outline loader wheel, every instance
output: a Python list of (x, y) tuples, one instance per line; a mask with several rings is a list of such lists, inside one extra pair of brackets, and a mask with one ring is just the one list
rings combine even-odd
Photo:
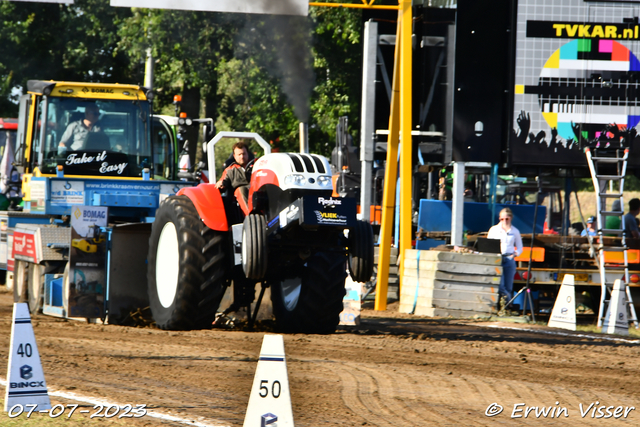
[(43, 307), (44, 281), (44, 269), (43, 265), (30, 263), (28, 271), (27, 287), (28, 291), (28, 304), (31, 315), (35, 315), (41, 312)]
[(214, 319), (217, 308), (224, 293), (226, 272), (225, 251), (226, 233), (211, 230), (203, 224), (191, 200), (185, 196), (171, 196), (162, 203), (157, 211), (150, 238), (148, 262), (148, 278), (150, 306), (154, 320), (159, 328), (170, 330), (185, 330), (209, 327)]
[(246, 277), (251, 280), (259, 280), (263, 279), (266, 273), (267, 265), (266, 230), (266, 221), (264, 215), (254, 214), (250, 214), (244, 220), (242, 240), (242, 266)]
[(15, 260), (14, 273), (14, 285), (13, 287), (14, 303), (28, 302), (27, 270), (27, 264), (25, 261)]
[(366, 282), (370, 280), (373, 274), (374, 260), (374, 252), (373, 231), (371, 226), (368, 222), (362, 221), (357, 221), (355, 227), (349, 232), (349, 269), (351, 277), (355, 282)]
[(286, 280), (272, 284), (272, 301), (278, 329), (284, 332), (295, 333), (309, 333), (326, 334), (334, 332), (339, 322), (339, 316), (343, 309), (343, 298), (345, 294), (346, 260), (344, 255), (336, 253), (318, 253), (309, 258), (300, 277)]
[(66, 261), (65, 267), (63, 271), (63, 280), (62, 287), (63, 299), (62, 297), (63, 303), (63, 307), (67, 317), (69, 317), (69, 310), (70, 288), (70, 277), (69, 279), (70, 271), (70, 263)]

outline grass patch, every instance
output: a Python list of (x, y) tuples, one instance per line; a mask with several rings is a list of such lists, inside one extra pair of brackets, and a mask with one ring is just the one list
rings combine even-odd
[[(617, 336), (624, 337), (624, 335), (612, 334), (606, 334), (602, 332), (602, 329), (593, 324), (588, 325), (582, 324), (576, 324), (576, 332), (581, 332), (597, 334), (601, 334), (611, 336)], [(634, 338), (640, 338), (640, 330), (631, 325), (629, 328), (629, 337)], [(547, 326), (547, 322), (536, 321), (535, 324), (541, 326)]]
[[(602, 330), (595, 325), (577, 325), (577, 330), (582, 332), (597, 333), (603, 333)], [(629, 329), (629, 336), (632, 337), (640, 338), (640, 330), (636, 329), (634, 326), (630, 326)], [(605, 334), (608, 335), (612, 335), (610, 334)]]

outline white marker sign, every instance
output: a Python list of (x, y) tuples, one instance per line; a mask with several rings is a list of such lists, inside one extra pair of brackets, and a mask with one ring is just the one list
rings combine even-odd
[(283, 335), (265, 335), (262, 346), (243, 426), (248, 427), (267, 427), (276, 426), (281, 427), (294, 426), (284, 348)]
[(307, 16), (309, 7), (308, 0), (111, 0), (110, 5), (116, 7), (132, 7), (158, 9), (170, 9), (200, 11), (242, 13), (265, 14), (294, 15)]
[(31, 321), (29, 310), (27, 303), (14, 303), (12, 328), (5, 399), (5, 411), (7, 412), (15, 405), (37, 405), (35, 411), (51, 409), (51, 405)]
[(629, 325), (627, 313), (626, 285), (619, 279), (615, 280), (610, 300), (602, 328), (602, 332), (612, 334), (629, 335), (628, 327)]
[(576, 331), (576, 311), (575, 298), (574, 275), (569, 274), (565, 274), (548, 323), (549, 327), (561, 328)]

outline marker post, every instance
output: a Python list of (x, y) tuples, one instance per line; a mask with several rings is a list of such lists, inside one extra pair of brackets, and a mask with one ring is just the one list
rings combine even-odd
[(29, 312), (28, 303), (14, 303), (13, 319), (12, 323), (10, 348), (4, 411), (8, 412), (14, 405), (37, 405), (35, 411), (47, 410), (51, 409), (50, 401)]
[(291, 401), (282, 335), (265, 335), (262, 346), (247, 409), (243, 427), (265, 427), (277, 425), (279, 427), (294, 426)]

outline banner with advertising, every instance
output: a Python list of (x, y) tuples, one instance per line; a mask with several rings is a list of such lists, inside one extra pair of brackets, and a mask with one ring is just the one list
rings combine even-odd
[(82, 206), (73, 206), (71, 213), (71, 239), (69, 259), (69, 284), (68, 317), (105, 318), (106, 265), (106, 235), (101, 231), (101, 227), (107, 227), (108, 207)]
[[(587, 167), (583, 147), (603, 145), (629, 146), (639, 143), (636, 128), (640, 120), (640, 63), (636, 55), (640, 54), (640, 34), (638, 20), (640, 4), (627, 2), (599, 3), (580, 0), (566, 0), (559, 2), (549, 2), (545, 0), (518, 0), (513, 125), (510, 141), (511, 163), (523, 165), (582, 165)], [(640, 164), (640, 150), (631, 150), (631, 164)]]

